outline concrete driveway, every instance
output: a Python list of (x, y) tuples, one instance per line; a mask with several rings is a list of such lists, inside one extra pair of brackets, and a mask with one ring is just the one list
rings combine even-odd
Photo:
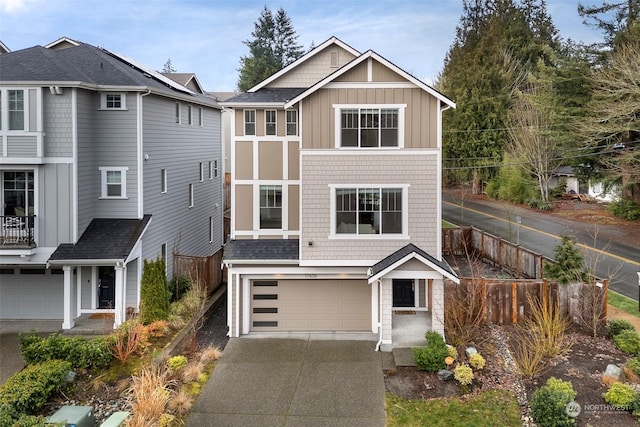
[(236, 338), (229, 341), (220, 360), (187, 421), (187, 427), (214, 426), (385, 426), (385, 392), (381, 352), (374, 352), (375, 342), (367, 341), (321, 341), (294, 339), (260, 338)]

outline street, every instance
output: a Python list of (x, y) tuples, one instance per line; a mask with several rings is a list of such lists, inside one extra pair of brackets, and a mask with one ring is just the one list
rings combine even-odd
[[(594, 265), (597, 276), (601, 278), (610, 278), (610, 289), (637, 300), (639, 296), (638, 273), (640, 269), (640, 251), (635, 247), (631, 247), (616, 240), (615, 231), (598, 227), (561, 220), (513, 205), (485, 200), (458, 199), (443, 192), (442, 219), (458, 225), (471, 225), (507, 240), (547, 256), (553, 259), (553, 250), (560, 240), (560, 236), (569, 235), (574, 238), (582, 250), (585, 261), (588, 265)], [(519, 226), (516, 221), (518, 216), (522, 222)]]

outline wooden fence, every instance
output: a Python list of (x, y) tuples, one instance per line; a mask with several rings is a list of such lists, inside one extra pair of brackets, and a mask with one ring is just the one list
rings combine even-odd
[(467, 278), (462, 278), (459, 285), (447, 280), (445, 284), (445, 305), (449, 310), (459, 308), (462, 303), (465, 309), (477, 310), (485, 323), (498, 324), (518, 323), (530, 316), (531, 310), (531, 302), (538, 302), (549, 303), (559, 308), (561, 313), (576, 323), (586, 323), (595, 317), (603, 321), (607, 319), (607, 299), (608, 281), (603, 281), (600, 285), (577, 283), (564, 285), (544, 280), (475, 279)]
[(184, 276), (189, 277), (193, 280), (201, 280), (207, 287), (207, 294), (210, 294), (222, 284), (223, 275), (220, 267), (222, 256), (222, 248), (216, 254), (206, 257), (189, 256), (174, 254), (174, 277), (179, 277)]

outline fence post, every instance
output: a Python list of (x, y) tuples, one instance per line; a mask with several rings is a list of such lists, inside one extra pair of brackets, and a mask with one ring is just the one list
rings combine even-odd
[(482, 304), (481, 308), (483, 313), (484, 321), (487, 322), (486, 298), (486, 283), (485, 278), (481, 278), (481, 292), (482, 296), (481, 303)]
[(604, 291), (603, 300), (603, 307), (604, 321), (606, 322), (608, 318), (608, 285), (609, 283), (607, 278), (603, 282), (603, 293)]
[(543, 296), (542, 294), (543, 300), (543, 306), (545, 309), (546, 310), (548, 306), (548, 283), (546, 279), (543, 279)]
[(518, 323), (517, 315), (518, 309), (517, 287), (517, 286), (516, 281), (512, 282), (512, 323), (514, 324)]

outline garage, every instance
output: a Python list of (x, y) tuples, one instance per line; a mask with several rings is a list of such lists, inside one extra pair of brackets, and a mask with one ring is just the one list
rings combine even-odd
[(371, 287), (366, 280), (252, 280), (251, 285), (251, 312), (250, 331), (371, 331)]
[(30, 320), (52, 320), (63, 319), (63, 279), (62, 270), (58, 270), (30, 267), (5, 267), (0, 270), (0, 319), (7, 320), (25, 319)]

